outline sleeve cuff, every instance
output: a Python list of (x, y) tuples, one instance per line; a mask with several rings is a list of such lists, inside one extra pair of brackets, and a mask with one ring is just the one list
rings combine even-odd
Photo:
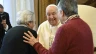
[(8, 29), (8, 24), (5, 29), (6, 32)]
[(38, 42), (33, 45), (34, 48), (38, 47), (39, 44), (40, 46), (40, 43)]

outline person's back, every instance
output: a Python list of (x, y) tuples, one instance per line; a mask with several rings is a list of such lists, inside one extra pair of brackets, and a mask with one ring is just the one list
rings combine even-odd
[[(64, 31), (67, 31), (63, 33), (65, 34), (62, 34), (61, 38), (62, 36), (66, 36), (65, 37), (61, 39), (62, 43), (62, 45), (66, 44), (67, 46), (62, 47), (62, 51), (64, 48), (67, 49), (66, 54), (92, 54), (93, 52), (93, 46), (92, 33), (89, 27), (82, 19), (79, 18), (73, 19), (69, 21), (64, 25), (60, 28), (62, 29), (62, 27)], [(63, 44), (64, 38), (66, 42), (67, 41), (68, 42), (64, 43)], [(63, 32), (63, 31), (62, 30), (62, 32)], [(62, 41), (62, 39), (63, 39), (63, 40)]]
[(37, 35), (36, 31), (35, 31), (23, 26), (17, 26), (13, 28), (8, 31), (4, 37), (2, 45), (0, 54), (37, 54), (33, 47), (31, 47), (31, 46), (27, 44), (22, 41), (23, 40), (24, 32), (31, 31), (34, 36), (37, 37)]

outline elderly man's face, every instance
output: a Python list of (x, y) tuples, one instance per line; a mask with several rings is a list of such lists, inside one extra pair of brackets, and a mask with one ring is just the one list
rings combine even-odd
[(46, 13), (47, 19), (52, 26), (56, 26), (58, 23), (58, 10), (55, 8), (57, 7), (51, 6), (46, 9)]

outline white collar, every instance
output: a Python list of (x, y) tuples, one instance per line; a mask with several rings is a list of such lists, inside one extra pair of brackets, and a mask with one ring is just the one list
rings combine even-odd
[(26, 25), (20, 24), (22, 25), (18, 25), (18, 26), (22, 26), (27, 27)]
[(79, 17), (79, 15), (77, 14), (75, 14), (70, 16), (64, 21), (64, 25), (68, 20), (72, 20), (71, 19)]

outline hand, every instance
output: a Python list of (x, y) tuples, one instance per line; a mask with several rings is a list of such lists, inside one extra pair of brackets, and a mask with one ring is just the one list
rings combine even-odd
[(1, 24), (3, 25), (4, 29), (7, 27), (6, 20), (2, 20)]
[(23, 36), (23, 38), (26, 40), (23, 40), (24, 42), (30, 44), (32, 46), (36, 43), (38, 42), (38, 38), (37, 40), (29, 30), (27, 35), (27, 33), (23, 33), (27, 36)]

